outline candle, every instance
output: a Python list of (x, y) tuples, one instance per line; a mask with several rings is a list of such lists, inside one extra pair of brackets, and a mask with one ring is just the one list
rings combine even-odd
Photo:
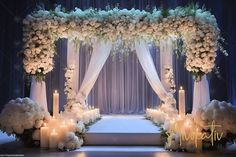
[(57, 132), (55, 130), (54, 128), (50, 135), (49, 140), (49, 147), (50, 149), (54, 149), (57, 148), (59, 140), (59, 136)]
[(196, 148), (196, 152), (202, 152), (202, 137), (201, 139), (202, 135), (201, 130), (198, 128), (196, 128), (196, 132), (197, 142), (195, 144)]
[(59, 113), (59, 94), (56, 89), (55, 92), (53, 94), (53, 115), (56, 119), (58, 117)]
[(49, 125), (50, 127), (55, 128), (57, 125), (57, 119), (53, 116), (50, 120)]
[(179, 92), (179, 115), (182, 117), (186, 116), (185, 115), (185, 92), (182, 87), (181, 85)]
[(67, 132), (68, 128), (68, 127), (65, 122), (64, 120), (61, 125), (59, 127), (60, 132), (60, 136), (62, 139)]
[(75, 129), (75, 123), (73, 119), (70, 119), (69, 123), (68, 124), (68, 129), (69, 131), (73, 131), (74, 133)]
[(40, 144), (41, 148), (48, 148), (49, 144), (49, 138), (48, 133), (49, 135), (49, 129), (46, 124), (45, 122), (44, 124), (40, 129)]

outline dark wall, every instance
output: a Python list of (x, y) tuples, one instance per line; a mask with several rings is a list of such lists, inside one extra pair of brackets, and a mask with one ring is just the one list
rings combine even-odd
[(53, 8), (55, 3), (60, 4), (68, 10), (78, 7), (84, 9), (91, 7), (101, 8), (105, 8), (106, 5), (116, 6), (118, 3), (120, 8), (136, 8), (149, 10), (156, 6), (157, 7), (163, 6), (169, 8), (174, 8), (181, 5), (182, 6), (187, 4), (190, 2), (199, 2), (200, 6), (205, 4), (205, 7), (210, 10), (216, 16), (219, 26), (226, 41), (225, 47), (229, 53), (229, 57), (224, 57), (220, 52), (217, 59), (217, 63), (220, 67), (221, 78), (217, 78), (214, 74), (209, 74), (210, 82), (210, 86), (211, 98), (214, 99), (231, 101), (236, 106), (236, 31), (236, 18), (235, 14), (236, 2), (235, 0), (201, 0), (197, 1), (179, 0), (106, 0), (26, 0), (22, 1), (16, 0), (1, 0), (0, 3), (0, 76), (0, 110), (5, 103), (11, 99), (18, 97), (23, 97), (28, 95), (28, 86), (22, 65), (22, 55), (20, 52), (22, 48), (22, 19), (29, 13), (35, 9), (37, 5), (43, 6), (47, 9)]

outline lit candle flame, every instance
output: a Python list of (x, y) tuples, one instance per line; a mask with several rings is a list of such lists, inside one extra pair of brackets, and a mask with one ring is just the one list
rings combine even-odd
[(46, 127), (47, 127), (47, 123), (44, 123), (43, 126)]

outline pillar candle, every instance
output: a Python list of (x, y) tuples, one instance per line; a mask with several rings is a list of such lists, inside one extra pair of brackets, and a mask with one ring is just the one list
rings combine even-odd
[(46, 124), (45, 122), (44, 124), (40, 129), (40, 147), (43, 148), (48, 148), (49, 144), (49, 129), (47, 125)]
[(202, 135), (201, 130), (198, 128), (196, 128), (197, 144), (196, 145), (196, 152), (202, 152), (202, 137), (201, 139)]
[(57, 148), (59, 140), (59, 136), (57, 132), (55, 130), (54, 128), (49, 137), (49, 147), (50, 149), (54, 149)]
[(60, 135), (60, 139), (62, 139), (64, 137), (68, 130), (68, 127), (65, 122), (61, 122), (63, 123), (59, 125)]
[(185, 115), (185, 92), (182, 87), (180, 87), (179, 94), (179, 115), (182, 117), (186, 116)]
[(55, 128), (57, 125), (57, 120), (54, 116), (50, 119), (49, 124), (50, 128)]
[(69, 131), (73, 131), (74, 133), (75, 129), (75, 123), (73, 119), (69, 119), (71, 120), (68, 122), (68, 129)]
[(53, 115), (56, 119), (58, 117), (59, 113), (59, 94), (56, 89), (55, 92), (53, 94)]

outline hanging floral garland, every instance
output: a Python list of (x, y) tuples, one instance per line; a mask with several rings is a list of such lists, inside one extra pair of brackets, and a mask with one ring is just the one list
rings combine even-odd
[(75, 68), (75, 65), (69, 65), (65, 70), (65, 80), (64, 87), (65, 85), (64, 91), (65, 95), (66, 93), (67, 100), (67, 104), (65, 105), (65, 109), (70, 108), (72, 104), (76, 103), (75, 102), (76, 92), (73, 88), (73, 76)]
[(195, 6), (181, 7), (177, 7), (176, 9), (164, 10), (159, 10), (155, 9), (151, 12), (142, 11), (133, 9), (129, 10), (125, 9), (120, 10), (117, 8), (105, 10), (89, 9), (83, 11), (77, 8), (73, 11), (69, 12), (63, 12), (59, 5), (54, 11), (40, 10), (36, 11), (27, 16), (23, 21), (24, 27), (24, 43), (25, 43), (23, 51), (25, 56), (23, 61), (26, 72), (37, 77), (42, 77), (53, 69), (54, 63), (53, 59), (55, 55), (55, 42), (60, 38), (75, 38), (86, 43), (90, 43), (95, 37), (101, 39), (108, 40), (113, 42), (113, 49), (115, 49), (119, 43), (123, 43), (123, 46), (132, 49), (134, 41), (135, 40), (141, 39), (159, 44), (160, 39), (170, 36), (180, 38), (182, 39), (185, 47), (186, 63), (186, 69), (196, 76), (200, 77), (205, 74), (211, 72), (215, 65), (216, 52), (220, 45), (220, 31), (218, 28), (214, 15), (204, 9), (200, 9)]
[(174, 78), (173, 68), (169, 66), (165, 66), (165, 78), (167, 85), (168, 83), (169, 88), (169, 92), (173, 94), (176, 92), (176, 87), (175, 83)]

